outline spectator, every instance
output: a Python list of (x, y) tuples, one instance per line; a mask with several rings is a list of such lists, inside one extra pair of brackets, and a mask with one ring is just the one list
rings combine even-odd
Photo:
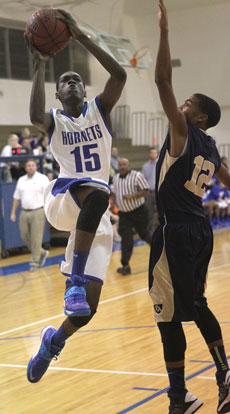
[(37, 171), (37, 165), (35, 159), (31, 159), (26, 161), (25, 165), (26, 175), (19, 178), (13, 197), (13, 201), (11, 213), (11, 221), (16, 222), (16, 211), (20, 203), (22, 208), (20, 215), (19, 222), (21, 237), (23, 239), (31, 253), (30, 264), (30, 270), (33, 271), (43, 266), (48, 255), (48, 251), (42, 248), (42, 244), (45, 222), (45, 215), (43, 205), (43, 194), (44, 188), (50, 183), (47, 177)]
[(119, 159), (119, 173), (114, 176), (112, 189), (114, 194), (119, 211), (119, 225), (118, 230), (121, 237), (121, 248), (122, 252), (121, 259), (122, 267), (117, 268), (117, 272), (123, 275), (127, 275), (131, 273), (131, 269), (129, 265), (129, 261), (132, 254), (133, 246), (133, 227), (143, 240), (150, 244), (151, 242), (151, 236), (148, 227), (148, 219), (147, 210), (145, 206), (145, 198), (149, 193), (149, 186), (142, 173), (134, 170), (130, 170), (129, 160), (125, 158)]
[(143, 166), (141, 171), (149, 185), (149, 195), (146, 197), (145, 202), (146, 206), (148, 210), (148, 224), (150, 233), (153, 234), (154, 228), (158, 223), (156, 206), (155, 191), (156, 171), (156, 167), (158, 156), (158, 151), (156, 147), (150, 147), (149, 150), (149, 159)]
[(41, 133), (41, 135), (39, 139), (38, 140), (38, 144), (37, 149), (39, 149), (39, 153), (44, 155), (44, 162), (43, 167), (44, 165), (46, 175), (47, 175), (50, 180), (57, 178), (58, 174), (58, 169), (56, 166), (56, 161), (55, 161), (50, 148), (49, 145), (49, 138), (47, 134), (43, 133)]
[(28, 137), (24, 138), (22, 138), (21, 141), (21, 147), (25, 150), (27, 154), (32, 154), (32, 149), (30, 143), (30, 138)]
[(203, 208), (207, 208), (208, 212), (209, 221), (213, 228), (221, 227), (223, 226), (227, 226), (229, 221), (229, 213), (230, 209), (229, 200), (229, 192), (224, 184), (223, 184), (215, 177), (214, 184), (205, 194), (205, 195), (202, 199)]
[(111, 154), (111, 160), (110, 164), (115, 173), (118, 173), (119, 169), (119, 168), (118, 164), (120, 159), (118, 151), (118, 148), (116, 147), (112, 147)]
[(23, 139), (26, 138), (30, 139), (31, 135), (31, 132), (29, 128), (27, 127), (23, 128), (23, 129), (21, 133), (21, 135), (19, 139), (19, 144), (22, 144)]
[[(20, 142), (21, 142), (21, 147), (24, 155), (28, 155), (33, 154), (33, 151), (30, 144), (30, 138), (28, 137), (24, 138), (22, 138)], [(18, 178), (26, 174), (25, 165), (26, 164), (25, 161), (21, 161), (19, 164)]]
[(230, 198), (229, 192), (226, 186), (221, 182), (219, 182), (219, 196), (218, 203), (220, 210), (220, 217), (221, 225), (223, 226), (227, 226), (229, 223), (230, 206), (229, 202)]
[(209, 221), (212, 227), (216, 228), (215, 227), (220, 225), (220, 210), (218, 201), (219, 197), (219, 184), (215, 181), (213, 186), (205, 192), (205, 194), (202, 199), (202, 204), (205, 210), (206, 209), (207, 209)]
[[(16, 162), (11, 162), (7, 163), (1, 163), (1, 164), (3, 175), (2, 177), (4, 181), (8, 182), (12, 182), (12, 180), (16, 180), (18, 177), (18, 165), (20, 165)], [(1, 156), (4, 157), (10, 157), (13, 155), (12, 150), (12, 148), (15, 148), (20, 147), (19, 142), (19, 138), (17, 134), (10, 134), (9, 138), (8, 139), (8, 145), (4, 146), (1, 152)]]

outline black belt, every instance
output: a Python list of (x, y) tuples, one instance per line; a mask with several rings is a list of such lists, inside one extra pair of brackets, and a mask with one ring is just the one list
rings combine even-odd
[(22, 208), (23, 211), (30, 211), (28, 212), (33, 211), (37, 211), (35, 210), (43, 209), (43, 207), (38, 207), (40, 208), (30, 209), (26, 209)]

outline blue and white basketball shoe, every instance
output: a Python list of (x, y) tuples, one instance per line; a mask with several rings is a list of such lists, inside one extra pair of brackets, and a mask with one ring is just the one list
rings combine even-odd
[(91, 314), (91, 310), (89, 305), (86, 299), (86, 292), (85, 285), (89, 283), (87, 279), (83, 277), (75, 275), (70, 276), (72, 277), (66, 280), (66, 289), (64, 297), (64, 311), (65, 315), (73, 317), (74, 316), (87, 316)]
[(61, 346), (52, 345), (51, 341), (53, 336), (56, 332), (56, 329), (52, 326), (46, 326), (41, 332), (41, 344), (38, 353), (33, 356), (30, 360), (27, 367), (27, 378), (29, 382), (34, 383), (40, 380), (47, 370), (52, 359), (57, 359), (57, 358), (65, 345), (65, 341)]

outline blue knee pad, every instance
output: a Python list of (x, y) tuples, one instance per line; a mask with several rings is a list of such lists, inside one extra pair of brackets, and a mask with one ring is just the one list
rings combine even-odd
[(80, 230), (91, 233), (95, 233), (99, 225), (102, 216), (108, 207), (109, 201), (109, 195), (105, 191), (99, 190), (95, 190), (87, 196), (84, 202), (79, 215), (77, 222), (77, 229)]

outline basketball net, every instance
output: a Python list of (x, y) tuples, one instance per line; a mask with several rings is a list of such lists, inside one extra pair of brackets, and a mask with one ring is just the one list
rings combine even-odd
[(150, 48), (147, 46), (143, 46), (137, 50), (133, 55), (132, 59), (129, 61), (131, 65), (136, 71), (140, 76), (140, 73), (138, 69), (138, 63), (144, 56), (145, 58), (145, 60), (143, 62), (143, 68), (148, 68), (152, 60), (150, 52)]

